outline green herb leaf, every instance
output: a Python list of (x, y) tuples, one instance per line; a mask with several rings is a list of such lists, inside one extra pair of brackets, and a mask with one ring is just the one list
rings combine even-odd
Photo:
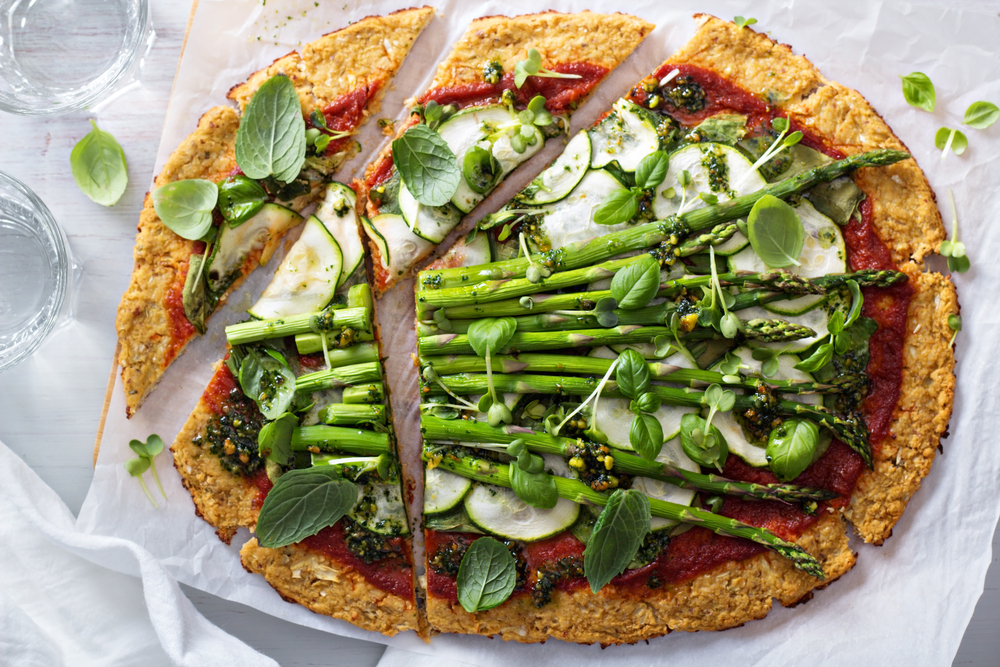
[(844, 327), (849, 327), (860, 317), (864, 302), (864, 297), (857, 282), (853, 280), (847, 280), (847, 286), (852, 298), (851, 307), (845, 322)]
[(659, 288), (660, 280), (660, 268), (658, 263), (651, 257), (647, 255), (641, 260), (629, 264), (617, 272), (612, 279), (610, 289), (620, 308), (624, 310), (632, 310), (644, 307), (654, 298)]
[(485, 358), (488, 348), (492, 354), (497, 354), (503, 347), (507, 345), (516, 330), (516, 320), (510, 316), (502, 318), (489, 318), (475, 321), (469, 328), (467, 333), (470, 344), (478, 356)]
[(641, 414), (635, 416), (631, 425), (629, 435), (629, 441), (633, 449), (646, 461), (653, 461), (660, 453), (664, 439), (661, 423), (653, 416), (648, 414)]
[(720, 470), (728, 455), (728, 445), (721, 433), (713, 424), (706, 434), (707, 423), (704, 418), (695, 413), (689, 413), (682, 416), (680, 433), (682, 449), (691, 459), (700, 465), (708, 467), (714, 467)]
[(818, 438), (818, 426), (810, 420), (787, 419), (770, 432), (765, 454), (773, 473), (781, 482), (789, 482), (797, 477), (811, 464), (816, 453)]
[(644, 190), (654, 189), (661, 184), (664, 180), (668, 171), (669, 163), (669, 159), (667, 153), (663, 151), (656, 151), (644, 157), (639, 163), (636, 168), (635, 177), (636, 186)]
[(821, 344), (808, 358), (797, 363), (794, 367), (795, 369), (810, 373), (815, 372), (827, 365), (831, 361), (833, 354), (833, 345), (829, 343)]
[(150, 460), (144, 456), (140, 456), (136, 458), (127, 460), (124, 462), (124, 466), (127, 472), (133, 477), (139, 477), (149, 469), (150, 465)]
[(979, 101), (974, 103), (966, 110), (963, 123), (977, 129), (986, 129), (995, 123), (1000, 117), (1000, 107), (990, 102), (984, 101)]
[(935, 147), (942, 150), (942, 159), (946, 157), (949, 147), (955, 155), (962, 155), (965, 151), (968, 145), (967, 137), (960, 130), (942, 127), (935, 133)]
[[(553, 477), (543, 472), (529, 472), (523, 469), (518, 465), (511, 465), (510, 470), (511, 487), (518, 498), (531, 506), (542, 509), (550, 509), (556, 505), (559, 497)], [(542, 461), (541, 457), (537, 457), (538, 461)]]
[(962, 321), (960, 316), (956, 314), (950, 314), (947, 319), (947, 323), (949, 327), (954, 332), (949, 342), (949, 346), (953, 345), (957, 336), (958, 332), (962, 330)]
[(239, 366), (238, 380), (245, 395), (256, 402), (265, 419), (274, 420), (289, 409), (295, 397), (296, 376), (288, 367), (269, 355), (261, 352), (256, 348), (248, 348)]
[(93, 201), (104, 206), (112, 206), (119, 201), (126, 188), (128, 182), (126, 158), (123, 149), (112, 135), (98, 128), (95, 121), (91, 120), (92, 130), (75, 145), (70, 156), (70, 164), (73, 177), (79, 189)]
[(258, 180), (273, 176), (280, 183), (289, 183), (297, 177), (305, 160), (306, 150), (305, 124), (298, 95), (292, 82), (287, 76), (279, 74), (268, 79), (255, 93), (245, 108), (237, 133), (235, 145), (235, 156), (237, 163), (246, 176)]
[(753, 24), (757, 23), (757, 19), (753, 18), (745, 18), (741, 16), (734, 16), (734, 22), (738, 27), (743, 28)]
[(467, 151), (463, 160), (463, 175), (466, 182), (473, 191), (482, 194), (487, 193), (496, 183), (502, 175), (502, 167), (491, 152), (478, 146), (474, 146)]
[(280, 548), (314, 535), (337, 522), (355, 505), (358, 499), (358, 490), (354, 483), (343, 479), (334, 467), (317, 467), (291, 470), (280, 476), (268, 494), (259, 512), (256, 533), (260, 545), (267, 548)]
[(803, 248), (805, 237), (803, 225), (798, 215), (793, 208), (783, 201), (771, 195), (764, 195), (754, 205), (748, 217), (749, 239), (755, 253), (771, 268), (782, 268), (799, 264), (797, 259)]
[(951, 272), (963, 273), (967, 271), (972, 267), (969, 259), (965, 254), (960, 256), (951, 256), (947, 258), (949, 269)]
[(441, 206), (448, 203), (457, 190), (463, 176), (457, 165), (457, 158), (443, 139), (436, 132), (425, 125), (414, 125), (392, 143), (392, 150), (394, 165), (407, 188), (417, 201), (428, 206)]
[(618, 388), (626, 397), (634, 399), (647, 392), (650, 384), (650, 373), (644, 358), (634, 349), (626, 349), (620, 355), (615, 371)]
[(522, 87), (528, 76), (535, 75), (539, 72), (541, 63), (541, 57), (539, 52), (535, 48), (530, 48), (528, 54), (528, 59), (515, 63), (515, 85), (518, 89)]
[(662, 404), (661, 399), (652, 392), (647, 392), (640, 395), (635, 401), (636, 406), (640, 412), (649, 414), (657, 412), (660, 408)]
[(204, 254), (193, 254), (189, 257), (188, 268), (182, 293), (182, 303), (185, 316), (199, 334), (205, 334), (205, 321), (210, 313), (210, 309), (206, 292), (207, 283), (203, 270)]
[(628, 222), (638, 213), (638, 202), (635, 194), (630, 190), (616, 190), (608, 195), (594, 213), (594, 223), (602, 225), (613, 225)]
[(282, 465), (287, 465), (292, 453), (291, 448), (292, 433), (299, 422), (297, 417), (292, 413), (284, 412), (276, 420), (264, 424), (258, 435), (259, 454), (263, 457)]
[(212, 225), (212, 213), (218, 198), (218, 189), (215, 183), (201, 179), (187, 179), (169, 183), (154, 190), (151, 196), (155, 210), (164, 225), (183, 238), (190, 240), (199, 240), (207, 234)]
[(611, 494), (605, 507), (598, 517), (584, 553), (584, 572), (592, 591), (596, 593), (625, 569), (635, 556), (650, 528), (651, 512), (648, 499), (639, 491), (618, 489)]
[(482, 537), (474, 541), (469, 547), (462, 559), (457, 576), (457, 595), (459, 603), (469, 613), (491, 609), (505, 602), (513, 591), (516, 584), (516, 562), (507, 547), (493, 537)]
[(935, 107), (936, 99), (934, 86), (930, 79), (924, 74), (920, 72), (914, 72), (906, 76), (900, 75), (904, 97), (908, 104), (915, 107), (921, 108), (929, 112), (933, 112)]
[(220, 211), (231, 227), (235, 227), (248, 220), (259, 212), (268, 198), (267, 192), (255, 181), (243, 175), (235, 175), (224, 180), (218, 186), (218, 202)]

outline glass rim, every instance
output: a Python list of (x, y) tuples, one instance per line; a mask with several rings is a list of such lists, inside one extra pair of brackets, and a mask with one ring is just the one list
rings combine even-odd
[(0, 92), (0, 110), (17, 115), (34, 117), (55, 116), (82, 110), (111, 93), (121, 81), (122, 77), (132, 69), (142, 50), (142, 45), (147, 39), (150, 32), (148, 13), (148, 0), (131, 0), (138, 8), (137, 19), (134, 24), (130, 22), (125, 41), (121, 49), (129, 54), (112, 69), (114, 73), (100, 86), (67, 102), (55, 106), (37, 107), (18, 103), (18, 97)]
[(0, 362), (0, 374), (16, 365), (32, 354), (51, 333), (59, 319), (66, 299), (69, 281), (70, 261), (67, 238), (48, 207), (32, 190), (19, 180), (4, 171), (0, 171), (0, 187), (9, 186), (21, 196), (37, 215), (45, 234), (51, 239), (56, 256), (56, 269), (53, 282), (54, 305), (47, 314), (42, 326), (38, 328), (32, 338), (23, 345), (17, 347), (13, 355)]

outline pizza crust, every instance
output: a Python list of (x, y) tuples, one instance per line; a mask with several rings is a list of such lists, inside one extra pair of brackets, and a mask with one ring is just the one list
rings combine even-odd
[(376, 631), (391, 636), (406, 630), (414, 630), (426, 640), (428, 632), (425, 617), (419, 613), (415, 603), (375, 587), (367, 582), (364, 577), (351, 567), (342, 565), (323, 555), (294, 544), (276, 549), (261, 547), (255, 537), (243, 546), (240, 553), (243, 566), (249, 572), (263, 575), (266, 580), (286, 601), (300, 604), (317, 613), (347, 621), (363, 629)]

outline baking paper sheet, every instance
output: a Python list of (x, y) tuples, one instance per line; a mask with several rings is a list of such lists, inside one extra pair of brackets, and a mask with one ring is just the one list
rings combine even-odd
[[(738, 13), (759, 19), (754, 27), (808, 57), (829, 78), (860, 91), (886, 119), (921, 164), (942, 203), (953, 188), (973, 269), (957, 278), (965, 329), (958, 337), (959, 386), (950, 433), (932, 471), (883, 548), (855, 542), (859, 565), (807, 605), (791, 610), (775, 608), (767, 618), (724, 633), (676, 634), (641, 645), (603, 649), (554, 641), (530, 647), (478, 637), (438, 636), (427, 646), (410, 633), (389, 639), (286, 603), (258, 576), (248, 575), (239, 564), (238, 550), (248, 536), (243, 530), (227, 548), (194, 513), (191, 500), (165, 455), (157, 463), (170, 499), (155, 511), (121, 465), (131, 454), (126, 442), (156, 432), (171, 442), (197, 400), (224, 348), (223, 326), (238, 320), (267, 282), (277, 260), (251, 278), (210, 321), (208, 334), (192, 343), (134, 419), (126, 421), (121, 381), (115, 386), (93, 483), (78, 520), (85, 531), (131, 538), (151, 550), (182, 582), (297, 623), (445, 658), (490, 666), (569, 659), (605, 664), (668, 662), (673, 665), (880, 664), (951, 664), (982, 588), (1000, 505), (1000, 464), (994, 420), (999, 411), (994, 343), (1000, 322), (1000, 238), (993, 219), (999, 208), (1000, 123), (985, 131), (963, 128), (970, 140), (966, 154), (943, 159), (932, 143), (939, 126), (958, 127), (967, 106), (978, 99), (1000, 102), (1000, 61), (996, 38), (1000, 31), (999, 6), (983, 3), (941, 5), (868, 2), (805, 3), (681, 2), (555, 0), (544, 7), (559, 10), (629, 11), (659, 26), (573, 117), (574, 131), (591, 123), (609, 104), (685, 42), (695, 30), (692, 14), (701, 10), (727, 19)], [(211, 105), (224, 104), (226, 90), (279, 56), (353, 20), (409, 6), (406, 1), (352, 4), (247, 0), (200, 0), (181, 61), (157, 159), (159, 166)], [(403, 100), (425, 89), (436, 65), (475, 16), (537, 12), (541, 6), (529, 1), (472, 3), (435, 0), (438, 15), (415, 45), (378, 117), (403, 118)], [(403, 283), (379, 304), (401, 447), (416, 461), (416, 385), (412, 378), (412, 283)], [(923, 71), (937, 84), (937, 110), (931, 114), (906, 106), (897, 75)], [(495, 209), (562, 149), (552, 144), (517, 173), (476, 212), (478, 216)], [(341, 181), (357, 176), (385, 139), (371, 122), (360, 137), (365, 150), (338, 173)]]

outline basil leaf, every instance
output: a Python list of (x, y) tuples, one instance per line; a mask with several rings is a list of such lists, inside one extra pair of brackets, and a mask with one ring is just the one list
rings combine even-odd
[(244, 394), (256, 402), (264, 418), (268, 420), (275, 420), (290, 407), (295, 396), (296, 377), (292, 371), (277, 360), (255, 348), (249, 348), (240, 365), (238, 379)]
[(457, 578), (457, 595), (459, 603), (469, 613), (491, 609), (501, 604), (508, 599), (516, 584), (516, 562), (507, 547), (493, 537), (482, 537), (472, 542), (461, 561)]
[(541, 472), (534, 473), (522, 470), (519, 464), (509, 466), (511, 487), (517, 497), (530, 506), (542, 509), (552, 509), (556, 504), (559, 497), (554, 480), (551, 475)]
[(641, 159), (636, 168), (635, 175), (636, 186), (644, 190), (654, 189), (663, 182), (668, 172), (669, 160), (667, 153), (663, 151), (655, 151)]
[(808, 373), (812, 373), (817, 371), (825, 366), (831, 361), (833, 354), (833, 344), (826, 343), (819, 346), (808, 358), (797, 363), (794, 368)]
[(463, 175), (457, 165), (457, 158), (443, 139), (434, 131), (424, 125), (414, 125), (392, 143), (392, 154), (395, 167), (406, 187), (417, 201), (428, 206), (441, 206), (448, 203), (457, 190)]
[(489, 318), (475, 321), (469, 328), (467, 333), (470, 344), (478, 356), (485, 358), (488, 348), (492, 354), (496, 354), (506, 346), (516, 331), (516, 320), (510, 316), (502, 318)]
[(155, 210), (164, 225), (183, 238), (190, 240), (199, 240), (208, 233), (212, 225), (212, 213), (218, 198), (218, 189), (215, 183), (201, 179), (188, 179), (172, 182), (155, 189), (151, 195)]
[(787, 419), (770, 432), (765, 454), (773, 473), (781, 482), (788, 482), (796, 478), (812, 463), (818, 443), (818, 426), (809, 420)]
[(628, 222), (638, 213), (638, 202), (634, 193), (630, 190), (616, 190), (608, 195), (603, 202), (596, 210), (594, 214), (594, 223), (602, 225), (613, 225)]
[(636, 350), (626, 349), (620, 354), (616, 370), (616, 380), (619, 389), (626, 397), (634, 399), (648, 391), (650, 380), (650, 373), (644, 358)]
[(977, 129), (986, 129), (995, 123), (1000, 117), (1000, 107), (990, 102), (982, 101), (976, 101), (966, 110), (963, 123)]
[(843, 327), (850, 327), (858, 318), (861, 314), (864, 302), (864, 298), (858, 283), (853, 280), (847, 280), (847, 286), (852, 298), (852, 304)]
[(647, 392), (642, 394), (635, 400), (636, 406), (642, 413), (654, 413), (658, 411), (662, 404), (661, 399), (651, 392)]
[(126, 188), (128, 182), (126, 158), (122, 147), (110, 133), (100, 130), (92, 119), (92, 130), (77, 143), (71, 152), (70, 159), (71, 172), (79, 189), (93, 201), (104, 206), (112, 206), (119, 201)]
[(210, 312), (208, 300), (206, 293), (206, 281), (203, 273), (202, 266), (205, 258), (203, 254), (192, 254), (189, 258), (188, 269), (182, 294), (182, 303), (185, 316), (199, 334), (205, 334), (205, 321)]
[(805, 237), (803, 225), (798, 215), (792, 207), (783, 201), (771, 195), (764, 195), (754, 205), (748, 217), (749, 239), (755, 253), (771, 268), (782, 268), (798, 264), (797, 259), (803, 248)]
[(305, 126), (299, 97), (292, 82), (287, 76), (279, 74), (265, 81), (255, 93), (246, 107), (237, 132), (235, 144), (235, 159), (246, 176), (258, 180), (273, 176), (277, 181), (288, 184), (297, 177), (305, 160), (306, 150)]
[(664, 438), (661, 424), (654, 416), (647, 414), (635, 415), (629, 433), (629, 441), (633, 449), (646, 461), (654, 461), (661, 451)]
[(914, 72), (906, 76), (900, 75), (902, 82), (903, 95), (907, 103), (914, 107), (921, 108), (929, 112), (933, 112), (935, 107), (936, 99), (934, 86), (930, 79), (924, 74), (920, 72)]
[(950, 140), (951, 144), (950, 147), (955, 155), (962, 155), (965, 151), (968, 145), (967, 137), (961, 131), (952, 129), (946, 127), (942, 127), (935, 133), (935, 145), (937, 149), (945, 150)]
[(650, 529), (651, 511), (648, 499), (639, 491), (618, 489), (611, 494), (607, 504), (598, 517), (584, 553), (584, 572), (592, 591), (596, 593), (624, 570), (634, 557)]
[(221, 214), (229, 223), (231, 227), (235, 227), (254, 216), (263, 206), (268, 197), (267, 191), (254, 180), (242, 175), (236, 175), (228, 178), (219, 184), (218, 201)]
[(276, 420), (264, 424), (258, 435), (259, 456), (283, 465), (287, 465), (292, 454), (291, 445), (292, 435), (299, 422), (297, 417), (292, 413), (284, 412)]
[(610, 288), (612, 295), (618, 303), (618, 307), (625, 310), (631, 310), (645, 307), (655, 296), (660, 284), (660, 268), (658, 263), (647, 255), (642, 260), (629, 264), (617, 272), (612, 279)]
[[(728, 456), (728, 446), (720, 431), (712, 424), (709, 433), (705, 434), (706, 424), (705, 419), (694, 413), (689, 413), (682, 416), (680, 434), (682, 448), (688, 457), (700, 465), (707, 467), (714, 467), (721, 470), (722, 466)], [(699, 442), (698, 432), (702, 436)]]
[(496, 183), (502, 175), (502, 167), (491, 152), (478, 146), (474, 146), (467, 151), (463, 160), (463, 175), (466, 182), (471, 189), (480, 194), (486, 194)]
[(354, 506), (358, 499), (358, 490), (354, 483), (343, 479), (333, 466), (291, 470), (279, 477), (265, 499), (258, 516), (256, 534), (260, 545), (267, 548), (279, 548), (305, 539), (334, 524)]

